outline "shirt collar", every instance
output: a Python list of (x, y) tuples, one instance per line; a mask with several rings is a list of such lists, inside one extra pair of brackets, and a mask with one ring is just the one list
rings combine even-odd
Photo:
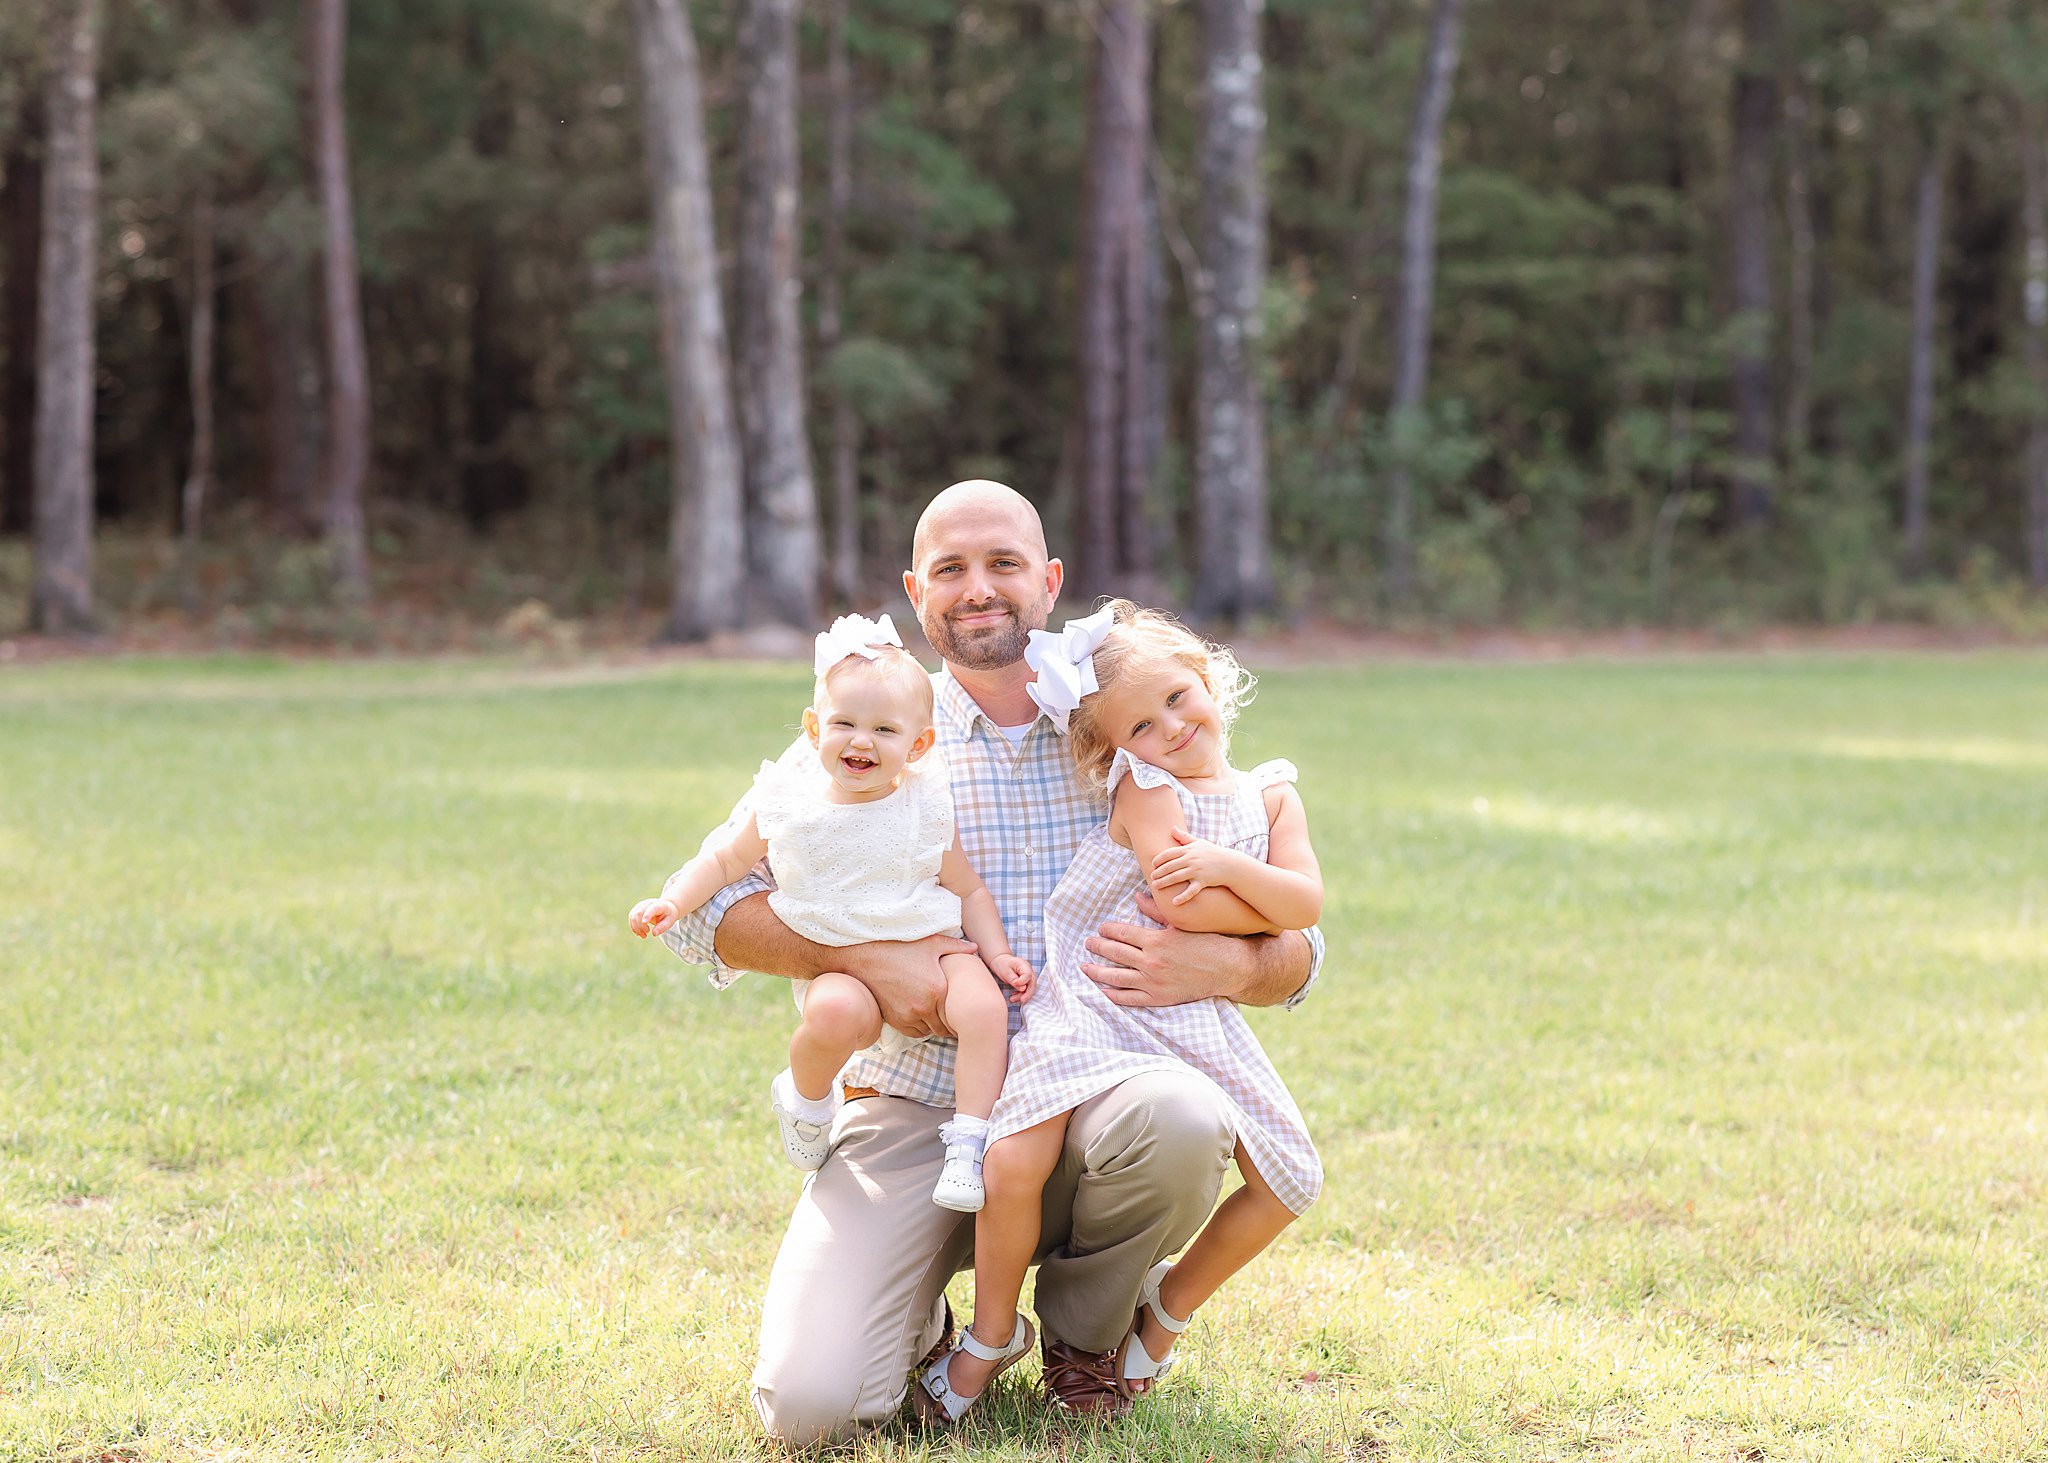
[[(940, 671), (934, 675), (935, 711), (962, 741), (970, 739), (977, 723), (985, 724), (993, 736), (1002, 737), (1002, 731), (948, 671)], [(1041, 710), (1033, 721), (1049, 720)]]

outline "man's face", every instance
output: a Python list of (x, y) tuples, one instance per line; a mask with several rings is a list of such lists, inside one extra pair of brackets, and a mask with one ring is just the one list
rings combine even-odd
[(1035, 523), (1025, 524), (1017, 511), (1002, 502), (962, 503), (925, 525), (923, 558), (905, 576), (905, 588), (927, 638), (947, 663), (968, 669), (993, 670), (1022, 662), (1030, 630), (1045, 628), (1061, 579), (1060, 564), (1046, 558)]

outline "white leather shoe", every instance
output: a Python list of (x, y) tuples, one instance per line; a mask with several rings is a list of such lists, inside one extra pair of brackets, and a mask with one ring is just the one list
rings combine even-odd
[[(831, 1149), (831, 1121), (815, 1122), (798, 1116), (804, 1101), (796, 1090), (790, 1072), (786, 1069), (771, 1082), (771, 1104), (778, 1119), (783, 1146), (790, 1162), (801, 1171), (810, 1172), (821, 1168)], [(832, 1107), (835, 1114), (838, 1103), (833, 1101)]]
[(945, 1162), (933, 1193), (934, 1202), (947, 1209), (965, 1213), (977, 1213), (985, 1206), (985, 1191), (982, 1170), (983, 1141), (962, 1137), (952, 1121), (941, 1126), (940, 1135), (946, 1146)]

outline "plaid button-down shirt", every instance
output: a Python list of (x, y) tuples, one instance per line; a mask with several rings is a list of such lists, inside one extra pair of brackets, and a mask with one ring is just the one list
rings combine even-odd
[[(1042, 968), (1046, 951), (1042, 917), (1045, 902), (1074, 856), (1083, 835), (1107, 816), (1104, 801), (1076, 772), (1063, 735), (1044, 714), (1029, 726), (1020, 745), (1013, 745), (948, 673), (934, 675), (936, 743), (949, 768), (961, 848), (994, 897), (1011, 948), (1035, 968)], [(858, 1054), (842, 1076), (846, 1083), (951, 1109), (956, 1042), (933, 1038), (888, 1055), (872, 1050)], [(717, 959), (714, 934), (728, 909), (741, 900), (774, 887), (765, 870), (759, 869), (688, 914), (661, 937), (681, 959), (708, 967), (713, 986), (724, 989), (742, 973)], [(1312, 952), (1310, 977), (1286, 1005), (1291, 1009), (1306, 997), (1318, 977), (1325, 949), (1319, 930), (1306, 930)], [(815, 749), (801, 736), (783, 759), (816, 757)], [(749, 815), (743, 798), (724, 827), (734, 827)], [(1022, 1022), (1022, 1007), (1011, 1006), (1012, 1035)]]

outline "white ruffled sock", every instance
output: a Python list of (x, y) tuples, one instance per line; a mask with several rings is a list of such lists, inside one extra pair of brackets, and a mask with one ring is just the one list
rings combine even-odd
[(971, 1149), (971, 1155), (978, 1164), (986, 1147), (989, 1122), (987, 1118), (958, 1113), (941, 1126), (940, 1135), (948, 1150), (960, 1145)]
[(778, 1097), (783, 1107), (798, 1121), (824, 1126), (830, 1124), (839, 1107), (839, 1092), (836, 1082), (824, 1097), (815, 1099), (805, 1096), (797, 1089), (792, 1072), (787, 1068), (775, 1079)]

